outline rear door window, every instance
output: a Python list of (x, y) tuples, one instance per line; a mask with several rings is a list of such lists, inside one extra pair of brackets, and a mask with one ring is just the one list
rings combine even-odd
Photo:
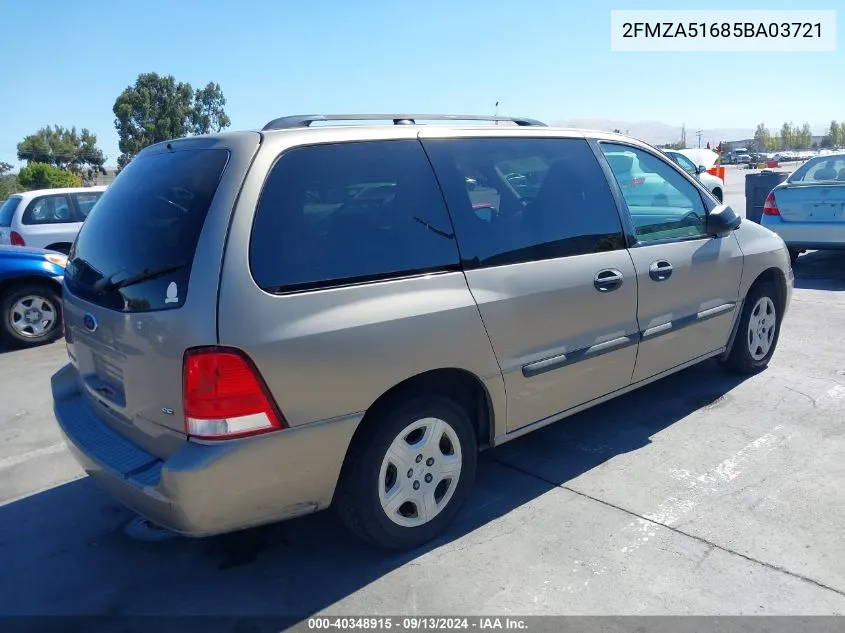
[(15, 211), (16, 210), (21, 199), (20, 197), (11, 197), (0, 203), (0, 227), (11, 227)]
[(151, 154), (133, 159), (92, 208), (72, 248), (65, 276), (66, 284), (69, 291), (90, 301), (117, 310), (129, 312), (177, 308), (183, 306), (197, 244), (210, 206), (229, 157), (228, 150), (184, 150)]
[(273, 292), (283, 292), (387, 279), (457, 268), (459, 260), (451, 223), (436, 180), (420, 144), (415, 140), (389, 140), (316, 145), (293, 149), (283, 154), (274, 165), (265, 183), (255, 215), (250, 246), (250, 263), (253, 277), (261, 288)]
[(468, 267), (496, 266), (622, 249), (626, 247), (620, 216), (607, 180), (588, 142), (583, 139), (476, 138), (472, 139), (436, 139), (424, 141), (452, 213), (464, 265)]
[(78, 209), (82, 219), (87, 218), (87, 217), (94, 205), (100, 198), (102, 196), (102, 192), (86, 192), (80, 193), (73, 194), (77, 204)]
[(68, 223), (77, 221), (76, 216), (68, 196), (64, 195), (48, 195), (36, 198), (29, 204), (22, 217), (22, 223), (26, 225), (38, 225)]

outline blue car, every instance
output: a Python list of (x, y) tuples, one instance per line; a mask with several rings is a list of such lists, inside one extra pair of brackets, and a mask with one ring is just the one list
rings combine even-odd
[(47, 250), (17, 246), (0, 246), (0, 336), (5, 344), (13, 344), (19, 347), (29, 347), (53, 341), (61, 336), (61, 290), (67, 257), (60, 253)]

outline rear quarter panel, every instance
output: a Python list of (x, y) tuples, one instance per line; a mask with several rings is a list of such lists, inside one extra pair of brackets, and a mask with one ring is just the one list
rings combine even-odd
[(506, 423), (503, 378), (463, 273), (455, 272), (286, 295), (272, 295), (258, 288), (250, 272), (249, 245), (254, 213), (266, 175), (282, 150), (300, 143), (310, 143), (387, 138), (416, 138), (415, 129), (399, 130), (392, 126), (384, 129), (310, 129), (305, 135), (294, 131), (267, 136), (248, 176), (231, 225), (223, 265), (218, 313), (219, 343), (244, 349), (255, 362), (289, 424), (298, 426), (364, 412), (386, 391), (406, 379), (433, 369), (456, 368), (472, 373), (484, 383), (491, 401), (497, 433), (503, 433)]

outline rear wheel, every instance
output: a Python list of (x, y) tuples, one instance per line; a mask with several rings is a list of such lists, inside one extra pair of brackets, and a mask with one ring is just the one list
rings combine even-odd
[(5, 293), (0, 301), (0, 312), (2, 316), (0, 327), (5, 337), (20, 346), (34, 346), (52, 341), (60, 336), (61, 308), (58, 294), (53, 288), (39, 284), (27, 284), (12, 287)]
[(369, 542), (386, 549), (401, 550), (417, 547), (438, 536), (451, 524), (472, 487), (476, 471), (478, 448), (474, 428), (465, 410), (452, 400), (439, 396), (415, 396), (399, 405), (377, 413), (368, 419), (353, 443), (342, 472), (335, 500), (335, 507), (341, 519), (352, 532)]
[(746, 298), (735, 339), (730, 352), (723, 364), (729, 369), (739, 373), (754, 374), (766, 368), (775, 350), (779, 337), (781, 321), (779, 296), (774, 285), (767, 282), (753, 286)]

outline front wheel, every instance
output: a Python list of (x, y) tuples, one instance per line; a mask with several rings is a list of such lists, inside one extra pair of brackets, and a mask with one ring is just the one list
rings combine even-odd
[(782, 316), (779, 309), (780, 304), (775, 286), (770, 283), (760, 283), (751, 288), (746, 298), (735, 338), (730, 353), (723, 363), (727, 368), (739, 373), (750, 374), (758, 373), (766, 368), (775, 350), (779, 337)]
[(450, 399), (438, 396), (418, 396), (365, 420), (359, 436), (355, 438), (341, 476), (335, 501), (335, 507), (342, 521), (355, 534), (367, 541), (388, 550), (404, 550), (417, 547), (440, 535), (454, 519), (473, 485), (477, 463), (478, 446), (473, 424), (464, 409)]
[(11, 288), (0, 300), (0, 312), (3, 320), (0, 324), (5, 338), (21, 346), (29, 347), (53, 341), (61, 335), (61, 306), (57, 291), (44, 285), (27, 284)]

